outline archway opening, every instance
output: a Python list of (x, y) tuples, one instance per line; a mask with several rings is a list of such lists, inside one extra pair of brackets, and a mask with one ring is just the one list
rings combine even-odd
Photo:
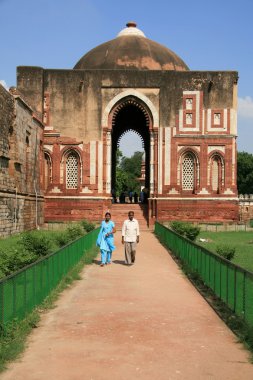
[[(128, 143), (130, 143), (129, 151), (131, 156), (133, 152), (132, 147), (138, 146), (137, 141), (141, 142), (143, 155), (142, 156), (143, 161), (142, 164), (142, 169), (139, 176), (139, 193), (142, 188), (145, 188), (146, 192), (149, 193), (150, 181), (150, 136), (149, 127), (151, 119), (145, 107), (137, 101), (132, 99), (128, 99), (118, 105), (114, 110), (112, 120), (112, 166), (111, 179), (112, 193), (118, 195), (119, 189), (117, 186), (117, 178), (116, 174), (118, 157), (117, 158), (117, 153), (120, 147), (122, 148), (122, 143), (126, 142), (125, 136), (130, 135), (131, 137), (130, 142), (128, 138)], [(123, 152), (127, 151), (126, 147), (124, 147)], [(131, 191), (130, 187), (125, 191)]]
[(135, 152), (142, 152), (144, 155), (144, 143), (141, 136), (135, 131), (131, 130), (128, 130), (123, 133), (120, 137), (118, 141), (118, 148), (122, 153), (124, 157), (128, 157), (129, 158), (133, 156)]

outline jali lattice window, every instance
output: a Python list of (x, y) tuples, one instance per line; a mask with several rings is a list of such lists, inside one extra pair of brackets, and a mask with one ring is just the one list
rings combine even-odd
[(66, 188), (69, 189), (76, 189), (78, 186), (78, 158), (76, 154), (74, 153), (70, 153), (67, 158), (66, 163)]
[(192, 155), (190, 154), (186, 154), (183, 159), (182, 166), (182, 189), (185, 190), (193, 190), (194, 188), (194, 159)]

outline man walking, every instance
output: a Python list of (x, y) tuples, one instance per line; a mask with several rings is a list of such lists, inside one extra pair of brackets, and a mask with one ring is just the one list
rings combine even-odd
[(125, 246), (125, 260), (127, 265), (131, 265), (135, 262), (136, 248), (136, 244), (139, 243), (139, 236), (140, 234), (139, 229), (139, 225), (138, 221), (134, 218), (134, 213), (133, 211), (129, 211), (128, 215), (128, 219), (124, 221), (122, 229), (122, 242)]

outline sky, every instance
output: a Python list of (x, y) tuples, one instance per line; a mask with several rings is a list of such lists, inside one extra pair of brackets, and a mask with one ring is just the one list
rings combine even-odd
[[(253, 0), (214, 0), (210, 1), (198, 0), (182, 0), (178, 1), (162, 0), (151, 1), (145, 0), (110, 1), (104, 0), (0, 0), (0, 83), (7, 87), (16, 86), (16, 66), (38, 66), (48, 69), (71, 69), (84, 54), (98, 45), (114, 38), (125, 26), (126, 22), (134, 20), (147, 37), (166, 46), (182, 58), (191, 70), (205, 70), (209, 71), (224, 70), (235, 70), (239, 72), (238, 93), (238, 150), (253, 153), (253, 24), (252, 20), (253, 10)], [(132, 135), (126, 135), (121, 141), (122, 154), (129, 155), (142, 148), (140, 140)]]

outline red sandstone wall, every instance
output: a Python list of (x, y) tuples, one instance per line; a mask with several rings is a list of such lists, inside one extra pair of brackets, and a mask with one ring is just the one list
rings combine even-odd
[(95, 199), (67, 199), (52, 198), (46, 199), (45, 208), (45, 222), (49, 222), (70, 221), (76, 221), (86, 219), (92, 221), (101, 221), (104, 217), (106, 211), (111, 208), (111, 203), (109, 200)]
[(178, 220), (186, 221), (207, 222), (213, 221), (216, 222), (239, 221), (239, 204), (237, 201), (200, 200), (169, 200), (161, 201), (157, 200), (157, 204), (156, 211), (157, 220), (161, 221)]

